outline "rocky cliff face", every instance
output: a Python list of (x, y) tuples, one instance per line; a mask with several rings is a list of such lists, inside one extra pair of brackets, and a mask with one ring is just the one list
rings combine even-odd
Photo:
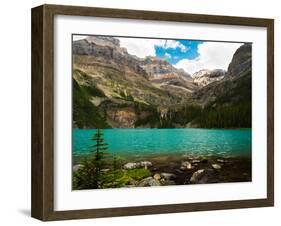
[[(132, 56), (128, 54), (126, 49), (120, 47), (119, 40), (109, 37), (98, 36), (98, 37), (94, 36), (90, 36), (85, 39), (79, 40), (73, 42), (73, 55), (81, 56), (85, 56), (85, 60), (86, 61), (81, 63), (86, 64), (86, 63), (90, 64), (96, 62), (100, 62), (104, 64), (108, 64), (109, 66), (113, 66), (118, 69), (121, 70), (127, 67), (134, 72), (139, 74), (147, 78), (147, 73), (140, 67), (139, 62), (139, 58)], [(90, 59), (90, 62), (86, 60)], [(88, 58), (86, 56), (90, 56)]]
[[(97, 45), (104, 46), (108, 46), (113, 48), (120, 47), (120, 42), (119, 40), (112, 37), (106, 36), (89, 36), (84, 40), (86, 40), (90, 43), (95, 43)], [(124, 48), (123, 50), (126, 52), (126, 51)]]
[(165, 60), (155, 57), (146, 57), (145, 59), (140, 62), (141, 67), (146, 71), (148, 75), (150, 80), (157, 80), (173, 78), (180, 78), (184, 79), (188, 81), (192, 80), (191, 76), (183, 70), (181, 69), (177, 69)]
[(252, 45), (250, 44), (245, 44), (238, 48), (237, 50), (233, 56), (231, 63), (230, 63), (227, 71), (226, 76), (231, 77), (238, 77), (246, 73), (251, 69), (252, 65)]
[(137, 116), (135, 112), (134, 108), (130, 108), (126, 107), (126, 108), (113, 109), (109, 109), (107, 112), (108, 119), (110, 120), (112, 125), (116, 128), (134, 128), (137, 120)]
[(226, 72), (225, 71), (221, 69), (211, 70), (205, 69), (203, 69), (197, 72), (192, 75), (193, 81), (196, 84), (201, 87), (203, 87), (207, 85), (216, 81), (222, 80), (224, 77)]
[(145, 70), (148, 76), (149, 81), (156, 85), (158, 87), (166, 91), (168, 91), (172, 93), (178, 93), (177, 95), (181, 95), (178, 92), (186, 92), (191, 93), (196, 90), (197, 90), (197, 86), (194, 82), (190, 75), (183, 70), (182, 69), (178, 69), (174, 67), (169, 63), (165, 60), (155, 57), (146, 57), (144, 60), (140, 61), (140, 63), (141, 67)]

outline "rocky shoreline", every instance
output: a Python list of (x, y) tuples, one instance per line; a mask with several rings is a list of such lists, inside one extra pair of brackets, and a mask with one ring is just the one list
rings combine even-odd
[[(136, 172), (140, 171), (146, 173), (142, 176), (129, 178), (123, 185), (117, 185), (117, 183), (109, 183), (106, 188), (113, 187), (139, 187), (162, 186), (177, 185), (202, 184), (236, 182), (248, 182), (252, 180), (251, 169), (251, 158), (243, 157), (230, 157), (226, 158), (213, 156), (208, 158), (204, 157), (192, 157), (187, 155), (175, 156), (162, 155), (148, 158), (137, 161), (126, 161), (121, 167), (118, 172), (127, 175), (131, 174), (132, 171)], [(76, 164), (72, 166), (74, 173), (84, 168), (82, 164)], [(102, 169), (102, 172), (106, 174), (113, 171), (109, 169)]]

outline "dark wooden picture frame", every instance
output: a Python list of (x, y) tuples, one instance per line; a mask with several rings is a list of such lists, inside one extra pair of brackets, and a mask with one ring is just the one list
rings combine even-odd
[[(43, 5), (32, 9), (32, 192), (31, 213), (33, 217), (44, 221), (57, 220), (91, 218), (134, 215), (172, 213), (178, 212), (212, 210), (242, 208), (274, 206), (274, 19), (269, 19), (204, 15), (130, 10), (68, 6), (52, 5)], [(63, 211), (54, 211), (54, 142), (53, 138), (54, 132), (54, 60), (54, 15), (88, 16), (149, 20), (183, 22), (206, 23), (210, 24), (233, 25), (264, 27), (267, 29), (267, 198), (263, 199), (255, 199), (232, 201), (205, 202), (203, 203), (186, 203), (163, 205), (114, 208), (90, 209)]]

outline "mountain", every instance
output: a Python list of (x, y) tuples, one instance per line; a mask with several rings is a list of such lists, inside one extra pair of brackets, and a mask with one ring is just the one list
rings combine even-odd
[(251, 127), (251, 118), (252, 110), (251, 112), (252, 89), (252, 64), (251, 66), (252, 50), (251, 45), (245, 44), (236, 50), (230, 63), (228, 69), (224, 78), (218, 81), (212, 83), (204, 87), (193, 93), (192, 101), (204, 107), (200, 116), (193, 121), (193, 126), (200, 127)]
[(245, 75), (245, 81), (240, 78), (244, 72), (249, 71), (249, 63), (245, 64), (241, 67), (239, 63), (247, 54), (249, 57), (249, 48), (243, 48), (235, 53), (227, 71), (219, 70), (201, 70), (192, 76), (184, 71), (176, 68), (165, 60), (155, 57), (139, 58), (128, 53), (126, 49), (121, 47), (118, 39), (111, 37), (91, 36), (81, 40), (73, 41), (72, 49), (73, 53), (73, 126), (81, 128), (133, 128), (137, 127), (160, 128), (187, 127), (207, 127), (200, 118), (202, 114), (206, 114), (206, 109), (213, 110), (212, 106), (224, 105), (221, 101), (222, 97), (230, 96), (231, 104), (235, 99), (239, 100), (244, 98), (244, 93), (240, 99), (241, 93), (246, 92), (246, 86), (251, 83), (251, 74)]
[[(227, 96), (231, 95), (233, 93), (233, 89), (239, 89), (242, 84), (240, 83), (244, 83), (248, 86), (241, 88), (240, 94), (235, 92), (231, 101), (236, 100), (241, 100), (244, 98), (249, 97), (251, 90), (251, 67), (252, 69), (251, 60), (251, 45), (245, 44), (236, 50), (230, 63), (228, 69), (223, 78), (212, 83), (206, 86), (205, 86), (193, 93), (193, 99), (198, 103), (204, 106), (209, 105), (218, 99)], [(242, 91), (247, 91), (247, 95), (244, 96)]]
[(173, 105), (186, 105), (193, 91), (198, 88), (193, 82), (189, 75), (182, 70), (178, 70), (168, 63), (158, 58), (148, 57), (144, 59), (128, 54), (127, 50), (120, 47), (120, 43), (117, 39), (109, 37), (93, 36), (73, 42), (73, 87), (75, 95), (73, 106), (74, 106), (73, 117), (75, 127), (123, 127), (129, 128), (138, 126), (153, 127), (159, 127), (164, 126), (163, 121), (160, 117), (165, 117), (167, 108)]
[(192, 75), (193, 81), (196, 84), (201, 87), (205, 86), (213, 82), (218, 81), (224, 78), (226, 72), (224, 70), (220, 69), (211, 70), (205, 69), (203, 69), (197, 72)]
[(85, 62), (78, 61), (80, 62), (78, 63), (90, 65), (95, 63), (93, 62), (98, 62), (105, 65), (112, 64), (111, 66), (119, 70), (123, 70), (128, 68), (135, 73), (142, 75), (143, 77), (147, 77), (147, 73), (140, 67), (138, 58), (134, 56), (128, 54), (126, 48), (121, 48), (119, 40), (111, 37), (97, 36), (88, 36), (87, 38), (73, 42), (73, 47), (72, 51), (74, 56), (84, 56)]
[(238, 49), (234, 54), (234, 55), (230, 64), (229, 65), (226, 75), (226, 76), (231, 77), (238, 77), (246, 73), (252, 66), (252, 45), (250, 44), (245, 44), (238, 48)]

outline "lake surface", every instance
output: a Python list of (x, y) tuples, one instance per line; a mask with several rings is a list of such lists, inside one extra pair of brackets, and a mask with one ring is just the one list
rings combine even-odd
[[(108, 144), (108, 148), (107, 152), (122, 156), (130, 156), (155, 155), (162, 154), (166, 155), (175, 154), (186, 154), (192, 156), (219, 156), (226, 157), (251, 156), (251, 145), (252, 133), (251, 129), (203, 129), (185, 128), (183, 129), (103, 129), (105, 142)], [(73, 129), (73, 153), (75, 156), (89, 153), (91, 147), (95, 142), (91, 139), (95, 133), (95, 130), (91, 129)]]

